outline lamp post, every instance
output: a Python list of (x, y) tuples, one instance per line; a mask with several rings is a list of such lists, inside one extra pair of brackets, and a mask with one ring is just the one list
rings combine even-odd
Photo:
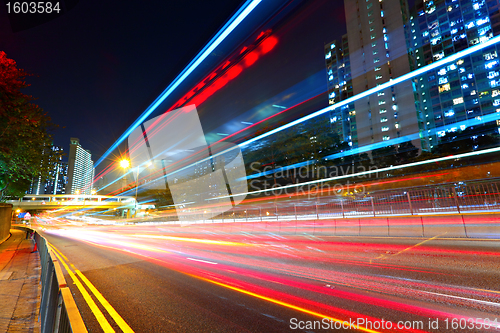
[[(138, 185), (139, 170), (139, 166), (137, 166), (136, 169), (136, 173), (135, 192), (135, 201), (136, 199), (135, 206), (135, 211), (137, 211), (138, 203), (137, 199)], [(123, 169), (127, 169), (129, 168), (131, 163), (130, 162), (128, 159), (123, 159), (120, 161), (120, 165)]]

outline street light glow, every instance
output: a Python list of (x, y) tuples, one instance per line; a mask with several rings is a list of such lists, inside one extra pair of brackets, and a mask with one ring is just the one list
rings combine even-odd
[(119, 163), (121, 167), (125, 169), (130, 167), (130, 161), (127, 159), (122, 159)]

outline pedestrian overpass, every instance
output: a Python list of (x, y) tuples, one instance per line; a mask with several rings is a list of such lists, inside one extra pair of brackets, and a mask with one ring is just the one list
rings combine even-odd
[(137, 206), (137, 202), (134, 196), (116, 196), (94, 195), (51, 195), (45, 194), (43, 195), (27, 195), (17, 200), (11, 200), (6, 202), (13, 205), (13, 210), (16, 211), (18, 210), (34, 212), (43, 211), (62, 211), (60, 212), (79, 210), (91, 211), (98, 210), (118, 210), (122, 213), (126, 211), (129, 214), (131, 210), (135, 210)]

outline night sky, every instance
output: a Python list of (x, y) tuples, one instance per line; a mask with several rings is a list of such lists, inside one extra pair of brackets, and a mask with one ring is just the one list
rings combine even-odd
[[(237, 0), (186, 1), (100, 1), (81, 0), (75, 7), (64, 15), (52, 21), (28, 30), (12, 33), (4, 5), (0, 10), (0, 49), (17, 62), (18, 66), (36, 75), (27, 81), (33, 85), (24, 92), (37, 98), (36, 103), (42, 107), (60, 127), (55, 134), (53, 143), (68, 149), (70, 137), (79, 137), (83, 147), (92, 151), (94, 161), (98, 159), (106, 150), (167, 86), (242, 3)], [(289, 58), (282, 63), (289, 73), (301, 63), (310, 64), (302, 76), (296, 74), (290, 86), (303, 80), (324, 68), (323, 44), (339, 37), (346, 30), (343, 15), (343, 1), (333, 1), (319, 0), (317, 5), (306, 8), (304, 18), (295, 12), (295, 24), (289, 22), (277, 35), (289, 45), (280, 44), (282, 56), (286, 53)], [(293, 59), (293, 44), (304, 48), (302, 40), (312, 39), (307, 35), (315, 32), (314, 49), (307, 53), (311, 59)], [(269, 62), (255, 67), (254, 80), (266, 80), (258, 72), (259, 68), (269, 72)], [(260, 96), (259, 100), (248, 102), (249, 108), (268, 97)], [(279, 90), (270, 92), (269, 96), (277, 94)], [(287, 89), (286, 83), (280, 89)]]

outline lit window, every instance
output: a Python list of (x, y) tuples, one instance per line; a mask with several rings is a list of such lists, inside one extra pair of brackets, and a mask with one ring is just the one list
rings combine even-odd
[(380, 100), (379, 99), (378, 104), (381, 105), (385, 104), (385, 100)]
[(384, 12), (385, 11), (381, 10), (381, 17), (384, 17)]
[(377, 75), (376, 78), (376, 80), (381, 79), (382, 79), (383, 76), (381, 75)]
[(400, 128), (400, 126), (398, 122), (395, 123), (395, 128), (398, 129)]
[(488, 53), (483, 55), (484, 59), (487, 60), (491, 60), (498, 57), (497, 53), (495, 50), (494, 52)]
[(440, 94), (442, 92), (449, 91), (450, 89), (450, 85), (448, 82), (447, 84), (440, 86), (439, 85), (439, 90)]
[(443, 58), (444, 56), (444, 52), (442, 51), (438, 53), (433, 55), (433, 56), (435, 60), (439, 60)]
[(381, 123), (386, 122), (389, 120), (385, 117), (381, 117), (380, 122), (383, 122)]
[(438, 37), (433, 38), (429, 41), (431, 41), (431, 45), (436, 45), (441, 41), (441, 37), (440, 36)]
[(445, 118), (446, 117), (452, 117), (454, 114), (455, 116), (455, 114), (454, 110), (450, 110), (444, 113)]
[(490, 21), (489, 17), (485, 17), (481, 18), (477, 20), (476, 21), (476, 25), (479, 26), (486, 23), (490, 22)]
[(380, 60), (379, 58), (375, 58), (373, 61), (375, 62), (373, 63), (377, 63), (381, 61)]
[(500, 63), (499, 62), (498, 60), (494, 60), (492, 61), (491, 61), (485, 64), (485, 68), (487, 69), (491, 69)]
[(377, 46), (377, 42), (375, 41), (374, 42), (373, 41), (371, 45), (373, 46), (371, 47), (376, 47)]
[(378, 50), (373, 50), (375, 51), (372, 51), (373, 56), (374, 55), (378, 54)]
[(380, 71), (381, 69), (381, 67), (376, 67), (375, 66), (374, 71)]
[(380, 114), (383, 114), (387, 112), (388, 111), (384, 108), (381, 108), (379, 111)]
[(372, 26), (370, 26), (370, 32), (374, 31), (376, 29)]
[(325, 55), (325, 59), (330, 59), (331, 57), (331, 52), (329, 52)]
[(379, 91), (381, 92), (378, 92), (378, 96), (383, 96), (385, 93), (383, 91)]
[(389, 127), (387, 126), (384, 126), (380, 129), (384, 132), (389, 130)]
[(372, 40), (376, 38), (376, 33), (372, 33), (374, 34), (371, 34), (370, 39)]
[(459, 104), (464, 102), (463, 97), (461, 97), (453, 99), (453, 103), (454, 105)]
[(383, 141), (387, 141), (390, 140), (390, 136), (386, 136), (388, 135), (384, 136), (383, 137)]

